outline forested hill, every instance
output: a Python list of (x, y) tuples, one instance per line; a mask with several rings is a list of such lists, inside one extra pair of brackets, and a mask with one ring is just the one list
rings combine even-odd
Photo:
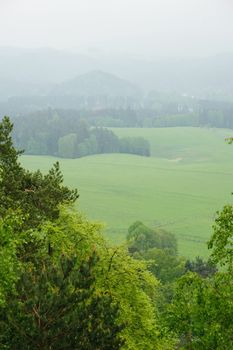
[(98, 96), (121, 97), (136, 97), (140, 95), (140, 89), (135, 85), (114, 75), (101, 71), (92, 71), (82, 75), (78, 76), (72, 80), (68, 80), (58, 85), (50, 91), (50, 95), (55, 96), (77, 96), (83, 97)]

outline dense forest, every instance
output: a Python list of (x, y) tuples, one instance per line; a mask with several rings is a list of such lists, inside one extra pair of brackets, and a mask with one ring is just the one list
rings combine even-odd
[(227, 350), (232, 348), (233, 326), (232, 322), (233, 310), (232, 300), (233, 256), (232, 240), (233, 224), (233, 206), (227, 204), (217, 215), (213, 228), (213, 233), (208, 243), (210, 251), (210, 260), (206, 261), (198, 257), (194, 260), (188, 260), (179, 255), (175, 236), (166, 230), (150, 228), (140, 221), (136, 221), (129, 227), (126, 244), (121, 246), (111, 246), (104, 239), (101, 233), (102, 227), (85, 219), (72, 205), (79, 200), (79, 191), (70, 189), (63, 184), (63, 177), (58, 163), (54, 164), (47, 174), (42, 174), (39, 170), (34, 172), (24, 169), (18, 161), (22, 151), (16, 149), (12, 139), (13, 125), (8, 117), (4, 117), (0, 125), (0, 271), (1, 278), (0, 293), (0, 348), (9, 350), (60, 349), (89, 349), (162, 350), (177, 349), (210, 350)]
[(18, 147), (25, 150), (27, 154), (42, 155), (51, 155), (66, 158), (77, 158), (93, 154), (110, 153), (123, 153), (136, 154), (146, 156), (150, 156), (150, 146), (148, 141), (140, 137), (132, 137), (118, 138), (112, 131), (102, 127), (91, 127), (86, 120), (76, 115), (76, 113), (72, 113), (65, 115), (49, 109), (48, 111), (34, 114), (26, 117), (22, 117), (15, 119), (15, 126), (14, 139)]

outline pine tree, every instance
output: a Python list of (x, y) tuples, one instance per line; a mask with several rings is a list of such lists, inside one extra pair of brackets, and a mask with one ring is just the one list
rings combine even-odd
[(25, 224), (31, 227), (35, 227), (44, 220), (57, 218), (59, 214), (59, 205), (71, 203), (75, 202), (78, 197), (77, 190), (71, 190), (67, 187), (63, 185), (63, 178), (57, 161), (45, 176), (40, 171), (32, 172), (24, 169), (20, 164), (18, 158), (23, 152), (15, 149), (11, 135), (13, 129), (13, 125), (10, 121), (9, 117), (4, 117), (0, 125), (0, 210), (0, 214), (3, 218), (9, 209), (21, 211), (23, 215), (27, 217)]
[(123, 343), (119, 336), (119, 332), (125, 327), (115, 323), (118, 316), (119, 310), (109, 293), (97, 293), (95, 283), (95, 266), (98, 261), (97, 255), (94, 251), (88, 260), (78, 263), (76, 256), (61, 256), (57, 265), (49, 255), (46, 259), (39, 257), (35, 258), (33, 264), (25, 265), (16, 286), (17, 293), (9, 293), (6, 307), (0, 311), (0, 343), (1, 349), (33, 350), (37, 349), (44, 350), (99, 350), (117, 350), (121, 348)]

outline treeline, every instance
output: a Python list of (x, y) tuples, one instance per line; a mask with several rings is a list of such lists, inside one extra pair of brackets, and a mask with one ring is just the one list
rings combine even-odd
[(49, 110), (44, 113), (40, 112), (26, 117), (19, 117), (14, 120), (15, 123), (14, 138), (17, 147), (24, 149), (26, 154), (41, 155), (50, 155), (68, 158), (77, 158), (93, 154), (112, 153), (127, 153), (145, 156), (150, 156), (150, 145), (148, 141), (140, 137), (133, 137), (119, 138), (109, 129), (101, 127), (92, 127), (83, 119), (73, 114), (64, 116), (56, 111)]
[(188, 127), (186, 126), (198, 127), (233, 128), (233, 103), (199, 100), (191, 107), (183, 106), (176, 103), (167, 104), (165, 109), (161, 109), (157, 110), (149, 108), (143, 108), (135, 110), (131, 109), (116, 109), (92, 111), (78, 111), (77, 114), (82, 114), (85, 119), (91, 124), (89, 125), (112, 127), (180, 127)]
[[(81, 143), (77, 133), (71, 133), (59, 138), (57, 142), (57, 151), (54, 152), (53, 155), (57, 155), (64, 158), (78, 158), (93, 154), (114, 153), (122, 153), (135, 154), (145, 156), (150, 156), (150, 146), (148, 141), (143, 138), (139, 137), (131, 137), (119, 138), (111, 131), (105, 128), (96, 128), (88, 130), (87, 137), (85, 137)], [(29, 154), (41, 154), (40, 148), (36, 153), (32, 148), (27, 148)], [(47, 148), (47, 154), (51, 154), (49, 148)]]
[(130, 96), (112, 95), (112, 85), (109, 89), (108, 94), (98, 92), (99, 86), (103, 87), (101, 82), (93, 93), (90, 95), (85, 95), (83, 91), (78, 95), (70, 95), (63, 91), (60, 95), (56, 96), (51, 95), (47, 96), (13, 96), (4, 102), (0, 102), (0, 113), (3, 114), (10, 113), (10, 115), (23, 114), (38, 111), (45, 109), (49, 106), (53, 109), (69, 109), (86, 111), (113, 110), (122, 110), (146, 111), (151, 110), (156, 115), (174, 115), (179, 113), (186, 114), (196, 109), (197, 104), (197, 100), (189, 96), (181, 96), (180, 94), (172, 93), (164, 93), (155, 91), (151, 91), (144, 96), (140, 93), (134, 93)]
[[(32, 131), (33, 139), (39, 133), (47, 134), (52, 127), (65, 129), (65, 134), (58, 130), (53, 131), (51, 137), (58, 139), (59, 137), (73, 133), (73, 126), (77, 131), (77, 125), (81, 120), (91, 127), (170, 127), (188, 127), (186, 126), (199, 127), (233, 128), (233, 104), (228, 102), (204, 101), (193, 102), (193, 107), (184, 106), (174, 102), (168, 103), (165, 109), (141, 108), (134, 109), (128, 108), (102, 109), (93, 110), (89, 109), (77, 110), (73, 109), (45, 109), (32, 113), (20, 115), (14, 118), (15, 128), (15, 134), (17, 134), (19, 140), (23, 133), (28, 133), (27, 129), (29, 128), (28, 123), (32, 125)], [(41, 127), (40, 122), (44, 124), (46, 127)], [(25, 147), (26, 151), (29, 148)]]
[(228, 128), (232, 129), (233, 127), (233, 103), (221, 102), (206, 101), (202, 101), (200, 104), (200, 108), (198, 116), (199, 117), (198, 121), (201, 126), (207, 126), (221, 128)]

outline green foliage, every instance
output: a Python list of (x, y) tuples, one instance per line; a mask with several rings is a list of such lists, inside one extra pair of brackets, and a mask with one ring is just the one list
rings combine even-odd
[(129, 227), (127, 236), (128, 246), (128, 250), (135, 259), (143, 260), (147, 261), (149, 271), (164, 284), (172, 282), (177, 278), (184, 274), (185, 271), (184, 266), (184, 259), (177, 256), (177, 243), (174, 235), (162, 229), (153, 229), (149, 228), (139, 221), (137, 221)]
[[(120, 344), (122, 349), (128, 350), (161, 349), (163, 344), (169, 345), (169, 341), (162, 337), (154, 303), (157, 298), (158, 283), (147, 270), (144, 262), (132, 259), (124, 248), (109, 248), (100, 234), (100, 225), (90, 223), (69, 210), (61, 210), (60, 216), (56, 220), (47, 221), (37, 229), (24, 231), (22, 224), (18, 235), (21, 239), (11, 255), (16, 263), (15, 274), (16, 278), (13, 282), (9, 279), (5, 279), (9, 285), (4, 292), (6, 302), (2, 305), (0, 326), (2, 335), (1, 342), (2, 347), (7, 345), (11, 350), (18, 341), (18, 350), (24, 347), (32, 350), (36, 343), (41, 350), (50, 344), (52, 349), (66, 348), (65, 339), (70, 343), (75, 331), (81, 337), (75, 337), (74, 348), (97, 349), (93, 344), (103, 341), (107, 348), (107, 344)], [(57, 341), (63, 333), (68, 334), (57, 346)], [(61, 315), (62, 309), (65, 313), (57, 320), (57, 314)], [(67, 265), (70, 273), (65, 273)], [(102, 342), (100, 348), (105, 348)], [(78, 286), (75, 294), (76, 282)]]
[(95, 290), (95, 276), (93, 270), (97, 262), (97, 257), (94, 252), (87, 261), (80, 261), (77, 267), (77, 257), (60, 256), (56, 263), (49, 255), (45, 258), (38, 256), (34, 259), (33, 264), (24, 265), (16, 285), (16, 294), (8, 293), (7, 305), (1, 310), (0, 321), (1, 336), (0, 340), (1, 348), (18, 349), (39, 349), (43, 350), (52, 349), (84, 349), (120, 349), (124, 343), (119, 337), (119, 332), (125, 327), (116, 324), (115, 320), (118, 316), (119, 310), (109, 294), (97, 294)]
[(64, 212), (56, 222), (56, 224), (50, 224), (45, 226), (46, 233), (45, 237), (49, 237), (50, 245), (54, 255), (58, 248), (59, 254), (66, 250), (76, 252), (83, 259), (91, 254), (93, 246), (100, 259), (97, 265), (96, 276), (96, 286), (99, 291), (108, 291), (119, 308), (119, 315), (118, 320), (120, 324), (127, 324), (121, 333), (121, 338), (125, 340), (125, 344), (122, 349), (132, 350), (137, 349), (153, 349), (163, 343), (163, 339), (159, 340), (160, 329), (156, 313), (156, 309), (154, 303), (157, 297), (158, 282), (155, 279), (147, 270), (144, 262), (132, 259), (124, 248), (112, 248), (108, 246), (100, 234), (100, 225), (90, 223), (77, 214), (72, 214)]
[(144, 225), (141, 221), (137, 221), (131, 225), (128, 230), (127, 241), (128, 241), (129, 251), (132, 253), (144, 251), (146, 251), (150, 248), (156, 247), (160, 247), (161, 243), (161, 238), (159, 234), (153, 230)]
[(120, 152), (122, 153), (137, 154), (145, 156), (150, 156), (150, 145), (148, 141), (141, 137), (126, 137), (120, 139)]
[(22, 225), (22, 221), (18, 216), (11, 213), (3, 220), (0, 220), (0, 282), (0, 307), (5, 303), (6, 294), (15, 290), (15, 284), (18, 279), (18, 271), (21, 264), (17, 257), (18, 247), (22, 245), (24, 241), (23, 237), (19, 235), (20, 229)]
[(150, 249), (142, 255), (145, 260), (149, 262), (149, 269), (153, 274), (155, 276), (163, 283), (170, 283), (174, 281), (185, 273), (184, 263), (184, 259), (174, 254), (174, 252), (169, 249), (165, 248), (165, 249), (152, 248)]
[[(197, 273), (188, 273), (177, 280), (175, 294), (172, 302), (168, 309), (167, 322), (171, 330), (177, 334), (180, 340), (178, 348), (183, 349), (211, 350), (213, 349), (226, 350), (232, 348), (232, 341), (233, 325), (232, 321), (233, 315), (233, 309), (232, 298), (233, 294), (232, 251), (232, 231), (233, 213), (232, 206), (226, 205), (221, 212), (218, 212), (218, 216), (213, 227), (214, 231), (212, 236), (207, 246), (213, 250), (211, 254), (212, 263), (210, 262), (205, 263), (202, 259), (197, 258), (195, 262), (187, 262), (185, 267)], [(228, 269), (223, 272), (216, 272), (216, 267), (213, 263), (218, 263), (223, 266), (227, 265)]]
[(217, 271), (218, 270), (216, 264), (215, 264), (210, 260), (206, 261), (199, 257), (195, 257), (197, 258), (193, 261), (187, 260), (185, 264), (185, 269), (187, 273), (189, 271), (198, 273), (200, 276), (204, 278), (213, 276)]
[(126, 321), (127, 327), (123, 330), (122, 335), (126, 339), (126, 343), (123, 349), (153, 349), (159, 346), (163, 341), (163, 339), (159, 340), (160, 332), (161, 332), (156, 313), (156, 308), (153, 302), (157, 297), (157, 293), (158, 283), (149, 272), (146, 271), (146, 265), (140, 261), (136, 261), (128, 256), (127, 252), (122, 249), (111, 249), (108, 253), (103, 275), (104, 279), (102, 281), (106, 287), (110, 288), (111, 292), (115, 299), (119, 301), (120, 309), (120, 318), (121, 322)]
[(21, 180), (23, 171), (18, 162), (18, 155), (23, 152), (17, 152), (13, 145), (11, 135), (13, 129), (13, 125), (8, 117), (5, 117), (0, 125), (0, 190), (1, 204), (0, 213), (4, 212), (4, 209), (7, 209), (13, 205), (15, 205), (15, 201), (19, 200), (20, 194)]
[(232, 280), (232, 275), (221, 273), (217, 273), (213, 279), (203, 279), (196, 274), (188, 273), (178, 281), (173, 301), (169, 308), (168, 321), (171, 330), (175, 331), (180, 337), (179, 349), (208, 350), (216, 349), (223, 350), (231, 349), (232, 345), (232, 338), (233, 326), (232, 319), (233, 315), (232, 298), (233, 293)]
[(113, 299), (107, 288), (97, 287), (100, 265), (99, 258), (93, 244), (101, 244), (102, 240), (98, 238), (98, 225), (89, 224), (77, 216), (65, 213), (56, 220), (47, 221), (37, 229), (30, 229), (25, 232), (24, 218), (21, 219), (11, 212), (0, 222), (0, 258), (1, 274), (0, 303), (0, 349), (71, 349), (96, 349), (96, 347), (103, 349), (120, 349), (125, 342), (119, 333), (124, 329), (123, 323), (119, 321), (119, 312), (118, 301)]
[(218, 216), (215, 221), (215, 225), (213, 226), (214, 232), (208, 244), (208, 248), (213, 249), (211, 256), (212, 260), (216, 263), (220, 263), (222, 265), (228, 265), (231, 269), (233, 265), (233, 205), (226, 205), (221, 212), (218, 212)]
[(44, 140), (40, 140), (39, 135), (38, 136), (36, 140), (33, 136), (29, 137), (27, 144), (27, 150), (28, 154), (35, 154), (33, 155), (39, 154), (39, 153), (44, 155), (47, 154), (47, 146)]
[(43, 175), (39, 170), (32, 172), (25, 170), (18, 161), (18, 156), (23, 152), (19, 152), (14, 148), (11, 136), (13, 126), (8, 117), (5, 117), (0, 125), (0, 193), (1, 197), (0, 208), (0, 213), (2, 216), (6, 215), (9, 209), (14, 210), (20, 210), (27, 219), (24, 223), (29, 226), (34, 227), (46, 219), (53, 219), (59, 215), (59, 204), (72, 203), (78, 198), (77, 190), (69, 190), (67, 186), (63, 186), (63, 177), (60, 170), (58, 162), (54, 164), (47, 174)]
[(76, 154), (77, 142), (77, 135), (73, 133), (68, 134), (58, 139), (58, 154), (60, 157), (67, 158), (75, 158)]
[(137, 221), (131, 225), (128, 230), (127, 240), (128, 242), (129, 250), (131, 253), (138, 252), (145, 252), (149, 250), (147, 249), (154, 248), (159, 248), (163, 249), (168, 248), (174, 253), (178, 252), (177, 251), (177, 243), (174, 235), (161, 229), (153, 229), (149, 228), (139, 221)]

